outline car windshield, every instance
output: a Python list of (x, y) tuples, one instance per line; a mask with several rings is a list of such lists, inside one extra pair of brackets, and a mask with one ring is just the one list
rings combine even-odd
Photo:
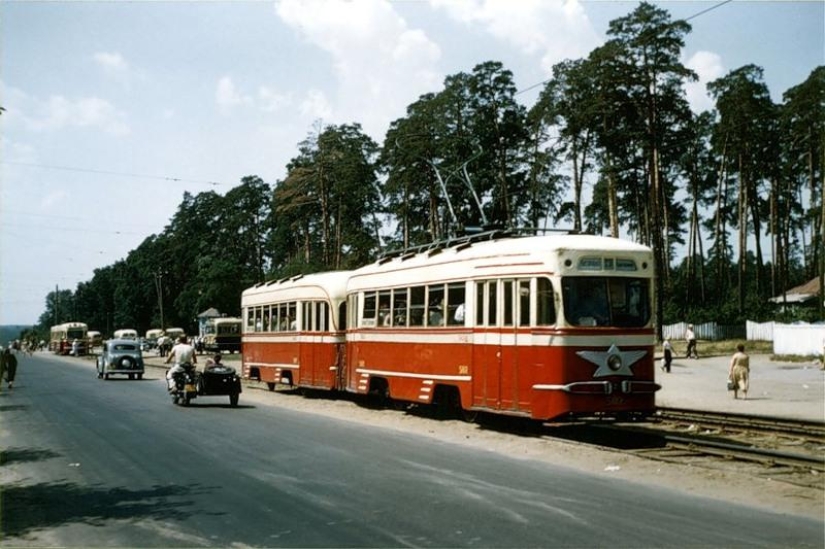
[(112, 346), (112, 350), (115, 351), (136, 351), (137, 349), (136, 345), (130, 344), (117, 344)]

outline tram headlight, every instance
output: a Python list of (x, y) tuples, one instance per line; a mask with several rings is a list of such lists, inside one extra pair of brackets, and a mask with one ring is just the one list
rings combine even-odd
[(622, 367), (622, 360), (620, 356), (615, 354), (608, 357), (607, 364), (609, 368), (613, 371), (619, 371)]

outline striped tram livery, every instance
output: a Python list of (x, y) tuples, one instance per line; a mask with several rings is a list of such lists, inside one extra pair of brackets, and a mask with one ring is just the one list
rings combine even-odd
[(303, 275), (259, 284), (242, 292), (244, 377), (267, 383), (272, 390), (277, 384), (376, 395), (399, 401), (450, 407), (469, 415), (479, 411), (522, 416), (543, 420), (601, 416), (644, 417), (655, 411), (655, 393), (660, 387), (654, 382), (653, 259), (650, 248), (614, 238), (564, 234), (521, 237), (495, 231), (389, 255), (357, 270)]

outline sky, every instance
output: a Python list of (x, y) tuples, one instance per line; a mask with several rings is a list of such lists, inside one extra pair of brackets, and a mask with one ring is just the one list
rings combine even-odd
[[(97, 1), (0, 1), (0, 147), (0, 325), (36, 323), (45, 308), (47, 293), (91, 280), (95, 270), (122, 260), (147, 237), (164, 231), (186, 191), (194, 194), (211, 190), (223, 194), (251, 174), (273, 185), (285, 176), (285, 167), (316, 124), (358, 123), (380, 144), (390, 123), (422, 94), (441, 91), (444, 78), (489, 60), (499, 61), (514, 74), (519, 100), (529, 109), (558, 61), (582, 58), (605, 41), (609, 21), (633, 12), (638, 2), (566, 0), (463, 0)], [(775, 102), (788, 89), (803, 82), (817, 66), (825, 64), (825, 1), (651, 2), (692, 25), (681, 60), (699, 74), (700, 81), (686, 89), (692, 107), (698, 111), (711, 107), (704, 84), (744, 65), (759, 65)]]

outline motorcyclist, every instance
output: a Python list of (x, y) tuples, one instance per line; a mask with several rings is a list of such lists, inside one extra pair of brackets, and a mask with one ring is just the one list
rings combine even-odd
[(188, 343), (185, 335), (181, 335), (178, 339), (178, 343), (172, 348), (165, 362), (167, 364), (174, 360), (174, 366), (168, 370), (166, 376), (169, 391), (175, 390), (175, 383), (174, 378), (175, 374), (185, 371), (184, 365), (196, 366), (197, 360), (195, 349)]

